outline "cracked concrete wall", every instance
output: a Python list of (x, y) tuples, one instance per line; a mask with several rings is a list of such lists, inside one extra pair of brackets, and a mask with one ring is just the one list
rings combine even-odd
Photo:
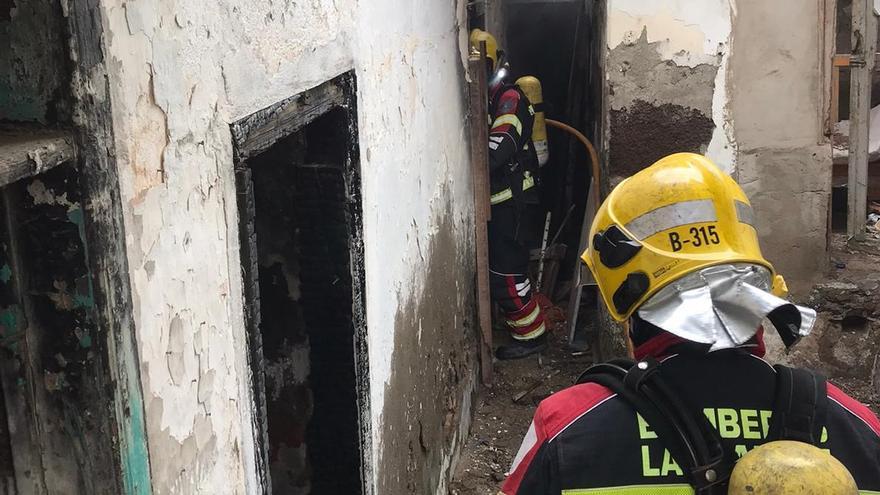
[(727, 68), (730, 54), (730, 41), (733, 6), (731, 0), (677, 0), (666, 2), (645, 2), (637, 0), (608, 0), (606, 30), (606, 88), (605, 149), (612, 183), (645, 167), (667, 154), (682, 151), (706, 153), (728, 171), (734, 170), (736, 146), (729, 117)]
[[(357, 77), (370, 365), (373, 480), (403, 480), (402, 472), (418, 472), (441, 490), (470, 415), (469, 399), (474, 380), (471, 352), (460, 352), (461, 340), (472, 329), (466, 321), (473, 305), (473, 268), (464, 254), (452, 303), (441, 312), (427, 303), (417, 303), (426, 285), (427, 267), (449, 264), (450, 256), (473, 252), (472, 192), (466, 140), (461, 47), (466, 45), (464, 0), (419, 5), (405, 0), (379, 0), (363, 6), (354, 0), (181, 2), (150, 0), (101, 0), (116, 145), (151, 462), (153, 488), (156, 493), (258, 493), (251, 414), (253, 410), (242, 308), (243, 303), (230, 123), (353, 68)], [(411, 440), (412, 428), (398, 410), (437, 400), (434, 396), (418, 396), (418, 403), (395, 400), (414, 382), (394, 380), (393, 375), (433, 363), (394, 346), (404, 335), (435, 336), (440, 332), (454, 332), (439, 344), (457, 347), (452, 364), (438, 372), (449, 384), (453, 414), (438, 410), (420, 418), (431, 432), (448, 420), (455, 425), (436, 448), (403, 464), (381, 457), (382, 449)], [(404, 486), (382, 482), (384, 493), (409, 493)], [(416, 374), (415, 383), (429, 382), (435, 370)], [(441, 235), (454, 240), (433, 249)]]
[(731, 82), (737, 89), (732, 95), (730, 106), (738, 149), (737, 178), (748, 194), (757, 212), (757, 225), (764, 253), (790, 283), (791, 288), (798, 292), (807, 289), (827, 265), (826, 234), (831, 175), (831, 146), (824, 133), (825, 93), (830, 89), (823, 84), (824, 65), (830, 58), (832, 46), (823, 44), (822, 20), (824, 16), (822, 2), (805, 3), (789, 0), (768, 3), (757, 0), (738, 0), (730, 66)]
[(825, 75), (821, 60), (830, 60), (830, 48), (820, 27), (825, 15), (823, 1), (806, 5), (795, 1), (765, 2), (758, 0), (678, 0), (667, 2), (644, 2), (637, 0), (608, 0), (607, 22), (605, 147), (611, 185), (667, 154), (683, 150), (704, 153), (739, 180), (754, 203), (758, 216), (758, 229), (766, 256), (791, 280), (793, 289), (805, 288), (824, 266), (828, 195), (830, 191), (830, 145), (823, 134)]

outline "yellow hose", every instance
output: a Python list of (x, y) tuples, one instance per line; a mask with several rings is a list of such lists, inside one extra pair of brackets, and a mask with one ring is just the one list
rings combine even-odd
[[(564, 123), (550, 119), (545, 119), (546, 125), (562, 130), (576, 137), (586, 148), (591, 162), (591, 174), (592, 172), (591, 184), (596, 202), (597, 207), (601, 203), (600, 186), (600, 171), (598, 154), (594, 146), (586, 136), (576, 129)], [(629, 334), (629, 320), (624, 325), (625, 338), (627, 353), (631, 358), (634, 357), (634, 346)], [(589, 204), (586, 208), (590, 208)]]
[(590, 159), (592, 176), (591, 185), (594, 189), (595, 196), (597, 199), (597, 204), (601, 202), (599, 183), (600, 174), (599, 159), (598, 154), (594, 146), (586, 136), (576, 129), (564, 123), (551, 119), (545, 119), (546, 124), (569, 133), (576, 137), (587, 149)]

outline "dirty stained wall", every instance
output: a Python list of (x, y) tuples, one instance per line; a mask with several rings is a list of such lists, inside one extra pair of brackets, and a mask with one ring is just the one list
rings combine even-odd
[[(9, 436), (4, 435), (4, 450), (9, 448), (14, 471), (14, 487), (1, 487), (4, 493), (52, 493), (79, 494), (118, 491), (111, 406), (104, 395), (109, 387), (103, 335), (95, 322), (95, 296), (89, 271), (82, 197), (76, 170), (64, 164), (34, 178), (25, 179), (0, 189), (0, 259), (0, 378), (4, 395), (2, 431), (9, 427)], [(12, 479), (13, 472), (5, 472), (4, 481)]]
[(630, 175), (668, 154), (678, 151), (707, 153), (729, 172), (735, 168), (735, 146), (728, 108), (728, 68), (733, 10), (732, 0), (645, 2), (637, 0), (607, 0), (606, 42), (608, 51), (606, 55), (606, 147), (611, 178)]
[(823, 75), (831, 55), (831, 45), (823, 42), (823, 2), (737, 0), (738, 12), (734, 29), (730, 67), (732, 83), (737, 90), (731, 94), (730, 107), (738, 149), (737, 176), (756, 209), (757, 227), (765, 254), (786, 277), (792, 289), (798, 292), (808, 289), (812, 280), (820, 275), (826, 264), (826, 235), (831, 175), (831, 147), (824, 133), (825, 105), (830, 86), (825, 85)]
[(766, 256), (786, 275), (795, 290), (805, 287), (824, 265), (827, 204), (830, 188), (830, 147), (823, 131), (827, 77), (823, 61), (830, 61), (831, 49), (821, 28), (826, 15), (824, 2), (762, 2), (758, 0), (678, 0), (670, 2), (643, 2), (636, 0), (608, 0), (606, 71), (606, 145), (608, 173), (611, 185), (667, 154), (679, 151), (704, 152), (745, 187), (758, 213), (758, 229)]
[[(371, 411), (373, 480), (380, 493), (409, 493), (406, 479), (422, 479), (417, 486), (442, 485), (469, 414), (469, 397), (474, 378), (469, 344), (472, 283), (471, 191), (465, 141), (461, 54), (464, 2), (420, 5), (400, 0), (381, 0), (362, 7), (353, 0), (290, 2), (232, 0), (220, 3), (179, 3), (102, 1), (116, 144), (151, 463), (153, 489), (157, 493), (253, 493), (259, 491), (254, 456), (253, 411), (242, 310), (242, 288), (230, 123), (353, 68), (357, 79), (364, 224)], [(430, 273), (439, 265), (462, 275), (434, 292), (434, 300), (424, 297)], [(441, 380), (452, 397), (450, 404), (436, 405), (434, 379)], [(400, 412), (408, 406), (421, 407), (421, 430)], [(413, 449), (407, 459), (380, 455), (393, 446)], [(413, 338), (426, 343), (418, 352), (398, 350), (400, 343)], [(419, 446), (419, 434), (443, 441), (426, 449)], [(403, 402), (395, 398), (414, 388), (422, 391)]]
[[(437, 493), (445, 493), (444, 480), (450, 474), (451, 460), (469, 423), (469, 396), (474, 383), (476, 366), (460, 369), (463, 363), (473, 364), (475, 346), (466, 340), (473, 336), (473, 249), (472, 196), (465, 119), (461, 50), (466, 44), (465, 1), (424, 3), (384, 0), (359, 9), (357, 50), (355, 60), (359, 94), (358, 106), (363, 183), (363, 208), (373, 436), (373, 453), (377, 493), (431, 493), (433, 486), (425, 479), (437, 480)], [(431, 282), (440, 265), (460, 275), (442, 285)], [(438, 390), (448, 391), (450, 406), (438, 404)], [(420, 438), (438, 441), (424, 449), (419, 446)], [(402, 448), (413, 449), (404, 463), (399, 454)], [(415, 492), (408, 486), (412, 478), (419, 479)], [(412, 421), (419, 414), (423, 430)], [(400, 416), (403, 409), (411, 409), (407, 416)], [(404, 342), (418, 343), (414, 348)]]

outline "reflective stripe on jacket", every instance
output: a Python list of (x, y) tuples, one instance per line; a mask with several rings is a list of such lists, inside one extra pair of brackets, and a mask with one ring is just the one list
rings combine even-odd
[(519, 192), (514, 190), (518, 180), (522, 180), (522, 192), (532, 188), (536, 185), (537, 158), (531, 140), (531, 133), (534, 120), (534, 109), (522, 92), (513, 85), (502, 89), (490, 106), (489, 157), (491, 197), (491, 204), (496, 205), (512, 199)]

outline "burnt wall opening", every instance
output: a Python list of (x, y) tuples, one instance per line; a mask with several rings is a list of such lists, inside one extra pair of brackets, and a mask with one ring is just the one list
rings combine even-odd
[[(107, 347), (106, 300), (107, 280), (96, 262), (103, 254), (118, 248), (102, 236), (94, 235), (107, 223), (95, 216), (90, 193), (97, 185), (85, 178), (85, 171), (97, 168), (87, 157), (89, 151), (73, 144), (87, 133), (74, 125), (73, 107), (80, 102), (71, 91), (76, 68), (71, 53), (84, 47), (71, 42), (78, 34), (70, 28), (75, 8), (64, 9), (61, 3), (49, 0), (0, 1), (0, 246), (0, 493), (118, 493), (122, 491), (122, 470), (118, 431), (126, 429), (119, 420), (135, 413), (128, 409), (117, 417), (114, 392), (120, 387), (110, 379), (111, 360), (124, 352), (118, 340), (112, 357)], [(117, 301), (125, 299), (123, 288), (115, 285), (111, 288)], [(113, 270), (127, 278), (124, 267), (112, 266)], [(93, 116), (84, 111), (83, 121)]]
[(95, 322), (95, 301), (85, 239), (84, 214), (77, 169), (68, 163), (32, 178), (21, 180), (0, 189), (0, 356), (0, 381), (6, 422), (2, 426), (4, 437), (0, 443), (0, 460), (11, 460), (0, 465), (0, 476), (8, 489), (13, 483), (18, 489), (2, 493), (98, 493), (104, 490), (117, 490), (110, 396), (107, 391), (111, 386), (103, 354), (102, 336)]
[[(333, 104), (301, 124), (279, 123), (280, 134), (271, 144), (240, 161), (237, 170), (247, 308), (257, 400), (261, 413), (258, 421), (262, 434), (268, 493), (363, 493), (367, 432), (364, 427), (366, 382), (365, 335), (363, 311), (363, 258), (361, 252), (360, 197), (356, 155), (357, 141), (351, 106)], [(237, 129), (244, 133), (254, 129), (243, 125)], [(322, 98), (313, 96), (302, 99), (307, 103)]]

